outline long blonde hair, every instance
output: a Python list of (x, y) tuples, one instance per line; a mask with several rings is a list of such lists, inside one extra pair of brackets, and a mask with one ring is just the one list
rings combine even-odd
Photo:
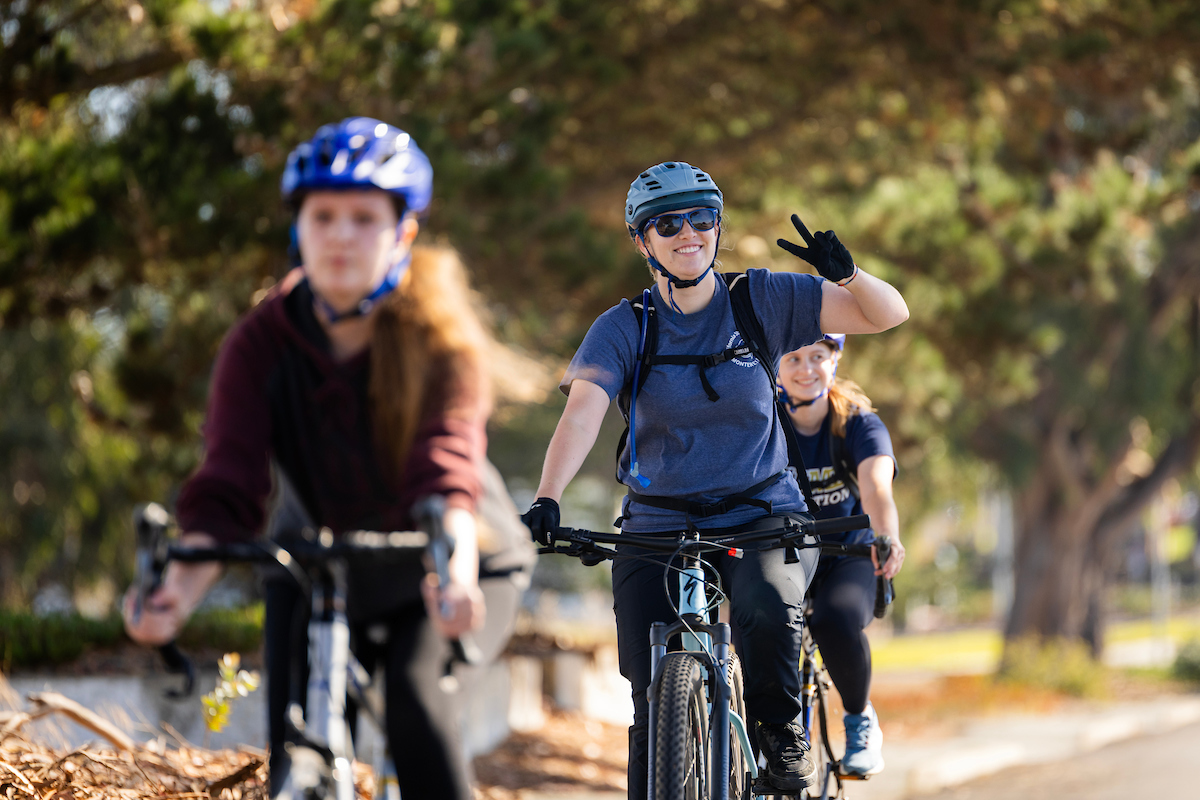
[[(831, 433), (845, 439), (847, 422), (850, 416), (857, 414), (875, 412), (872, 402), (861, 387), (853, 381), (835, 376), (829, 387), (828, 392), (831, 414)], [(827, 340), (824, 344), (831, 349), (840, 360), (840, 353)]]
[(475, 418), (491, 404), (486, 365), (487, 335), (476, 309), (465, 271), (455, 252), (447, 248), (419, 246), (413, 248), (411, 264), (397, 289), (374, 314), (371, 341), (369, 396), (373, 423), (382, 456), (399, 477), (403, 470), (422, 419), (434, 408), (454, 400), (450, 413)]

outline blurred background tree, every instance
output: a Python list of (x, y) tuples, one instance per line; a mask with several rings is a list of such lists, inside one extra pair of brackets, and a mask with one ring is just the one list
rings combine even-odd
[[(321, 123), (358, 113), (382, 118), (408, 129), (435, 162), (436, 198), (425, 234), (461, 249), (504, 340), (553, 361), (568, 357), (597, 313), (645, 284), (645, 269), (628, 243), (619, 211), (630, 177), (653, 162), (676, 158), (705, 166), (728, 198), (726, 268), (803, 268), (769, 242), (789, 234), (788, 214), (840, 233), (862, 265), (900, 286), (914, 317), (894, 333), (852, 340), (848, 370), (877, 402), (897, 441), (904, 518), (973, 498), (984, 476), (1013, 489), (1017, 513), (1017, 592), (1006, 633), (1081, 638), (1101, 647), (1107, 584), (1123, 534), (1167, 479), (1192, 469), (1199, 446), (1197, 299), (1200, 294), (1200, 164), (1199, 9), (1189, 0), (1155, 3), (1090, 0), (999, 2), (723, 0), (517, 1), (331, 0), (0, 0), (0, 482), (0, 583), (5, 602), (22, 603), (49, 577), (110, 597), (131, 563), (127, 513), (133, 501), (167, 496), (196, 464), (207, 372), (223, 331), (287, 269), (288, 216), (276, 198), (285, 154)], [(534, 480), (561, 399), (507, 411), (494, 423), (493, 456), (510, 477)], [(612, 453), (598, 446), (589, 467), (608, 479)]]

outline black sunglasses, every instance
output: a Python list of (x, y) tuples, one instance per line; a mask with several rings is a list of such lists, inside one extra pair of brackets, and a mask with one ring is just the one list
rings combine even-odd
[(719, 221), (720, 215), (716, 209), (710, 208), (699, 208), (686, 213), (669, 213), (650, 218), (645, 224), (644, 228), (653, 225), (658, 234), (666, 239), (678, 234), (682, 229), (685, 218), (693, 229), (698, 232), (711, 230)]

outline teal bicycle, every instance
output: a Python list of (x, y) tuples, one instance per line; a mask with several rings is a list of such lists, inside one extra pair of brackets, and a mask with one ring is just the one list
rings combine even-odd
[[(679, 579), (675, 622), (652, 624), (650, 632), (652, 677), (649, 695), (648, 796), (653, 800), (751, 800), (753, 796), (796, 797), (769, 784), (759, 775), (758, 758), (748, 733), (740, 662), (731, 647), (730, 625), (716, 621), (717, 610), (724, 598), (715, 571), (704, 559), (704, 553), (722, 552), (737, 557), (748, 549), (787, 548), (789, 561), (796, 559), (798, 549), (816, 548), (825, 553), (870, 557), (872, 545), (822, 542), (820, 536), (870, 527), (868, 515), (815, 521), (781, 518), (779, 527), (708, 537), (694, 530), (675, 537), (604, 533), (566, 528), (557, 529), (541, 553), (555, 553), (579, 558), (586, 566), (625, 556), (613, 548), (621, 544), (674, 555), (664, 568)], [(813, 713), (819, 713), (821, 728), (825, 728), (823, 708), (819, 705), (825, 697), (816, 673), (815, 648), (807, 636), (804, 664), (814, 667), (802, 675), (805, 731), (810, 731)], [(820, 751), (830, 759), (821, 765), (820, 793), (801, 793), (802, 798), (833, 797), (828, 788), (833, 784), (840, 795), (842, 785), (825, 736)], [(678, 635), (680, 648), (669, 651), (668, 642)]]

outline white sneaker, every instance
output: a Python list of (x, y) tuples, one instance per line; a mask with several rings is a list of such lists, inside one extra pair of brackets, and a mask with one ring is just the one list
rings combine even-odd
[(882, 732), (872, 705), (868, 703), (862, 714), (846, 714), (844, 718), (846, 737), (846, 747), (840, 770), (843, 775), (865, 777), (876, 774), (884, 769), (884, 761), (882, 755)]

